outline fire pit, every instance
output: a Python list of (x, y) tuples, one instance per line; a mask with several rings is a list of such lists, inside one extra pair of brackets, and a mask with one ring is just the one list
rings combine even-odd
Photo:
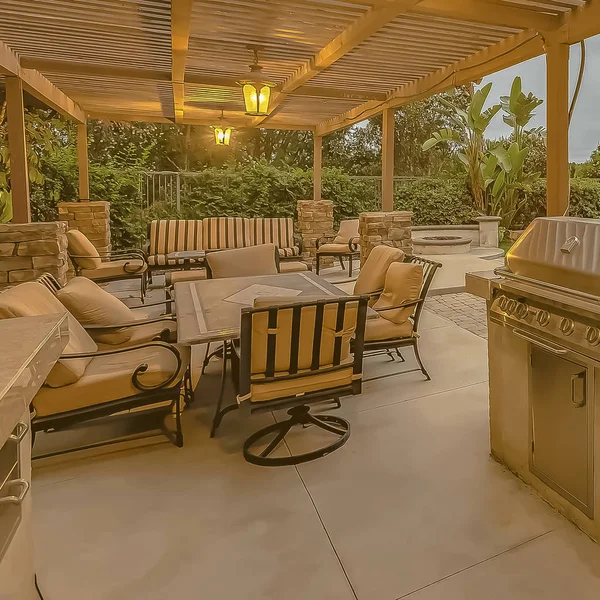
[(429, 255), (456, 254), (469, 253), (471, 245), (471, 239), (458, 236), (441, 235), (439, 236), (429, 236), (413, 239), (413, 253), (417, 255)]

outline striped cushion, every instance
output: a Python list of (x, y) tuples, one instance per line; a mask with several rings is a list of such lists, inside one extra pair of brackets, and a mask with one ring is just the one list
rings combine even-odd
[(280, 256), (295, 256), (299, 253), (285, 254), (281, 255), (281, 249), (293, 249), (295, 245), (293, 222), (292, 218), (253, 218), (248, 219), (252, 244), (257, 245), (269, 243), (273, 243), (280, 248)]
[(233, 217), (213, 217), (202, 220), (204, 247), (205, 250), (232, 249), (251, 246), (252, 244), (249, 227), (248, 219)]
[(279, 253), (279, 257), (282, 258), (296, 257), (300, 255), (300, 250), (298, 246), (292, 246), (294, 247), (284, 248), (278, 248)]
[[(148, 254), (152, 256), (163, 256), (176, 251), (183, 251), (202, 250), (202, 221), (198, 220), (155, 220), (151, 222), (149, 229), (149, 249)], [(149, 264), (153, 264), (149, 259)], [(166, 264), (164, 262), (156, 264)]]

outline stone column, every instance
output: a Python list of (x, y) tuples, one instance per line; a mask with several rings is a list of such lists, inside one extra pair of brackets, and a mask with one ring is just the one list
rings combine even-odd
[(66, 233), (67, 229), (67, 224), (63, 222), (42, 222), (25, 224), (0, 224), (0, 286), (20, 283), (33, 280), (45, 272), (51, 273), (62, 284), (66, 283), (66, 276), (68, 268), (67, 243)]
[(110, 229), (110, 204), (105, 201), (88, 201), (84, 202), (62, 202), (58, 204), (58, 210), (60, 219), (68, 222), (69, 229), (73, 229), (81, 231), (92, 243), (100, 253), (110, 252), (111, 248)]
[(482, 216), (475, 219), (479, 225), (479, 243), (480, 247), (491, 248), (497, 248), (499, 244), (499, 224), (501, 221), (501, 217), (493, 216)]
[(369, 212), (361, 213), (359, 217), (359, 227), (361, 258), (361, 267), (374, 247), (382, 244), (399, 248), (408, 254), (412, 253), (412, 219), (413, 213), (408, 211), (393, 211), (389, 212)]
[[(333, 224), (333, 203), (328, 200), (299, 200), (297, 206), (299, 230), (302, 237), (303, 247), (303, 252), (302, 256), (305, 261), (310, 263), (314, 262), (316, 254), (316, 241), (324, 235), (331, 235), (334, 233)], [(327, 261), (323, 260), (324, 267)]]

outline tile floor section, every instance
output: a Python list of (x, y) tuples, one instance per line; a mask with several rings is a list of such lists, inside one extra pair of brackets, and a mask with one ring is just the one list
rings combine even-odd
[[(214, 360), (197, 385), (195, 404), (184, 415), (185, 446), (179, 450), (157, 438), (156, 443), (64, 457), (34, 464), (36, 570), (45, 600), (395, 600), (598, 600), (600, 596), (600, 548), (552, 509), (533, 492), (489, 456), (486, 341), (451, 321), (426, 310), (422, 322), (420, 350), (433, 379), (428, 382), (417, 372), (366, 382), (362, 395), (344, 399), (340, 413), (351, 422), (352, 434), (346, 446), (322, 459), (296, 467), (262, 468), (244, 462), (240, 447), (249, 434), (281, 416), (269, 414), (251, 416), (240, 410), (227, 414), (215, 439), (209, 439), (209, 425), (219, 382), (219, 362)], [(391, 362), (385, 355), (366, 359), (365, 377), (415, 367), (414, 359), (406, 352), (406, 363)], [(311, 428), (291, 434), (278, 452), (301, 452), (320, 440)]]
[(488, 337), (487, 329), (486, 302), (482, 299), (465, 292), (459, 293), (441, 295), (428, 298), (425, 305), (427, 309), (440, 316), (450, 320), (459, 326), (485, 339)]

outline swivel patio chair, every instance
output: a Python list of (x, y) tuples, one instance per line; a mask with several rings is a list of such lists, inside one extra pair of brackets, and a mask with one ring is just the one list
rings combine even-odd
[(135, 307), (130, 307), (86, 277), (75, 277), (62, 287), (51, 274), (44, 274), (36, 280), (53, 293), (86, 330), (101, 348), (106, 349), (116, 346), (128, 346), (154, 340), (175, 343), (177, 339), (176, 318), (174, 314), (167, 312), (154, 316), (148, 315), (148, 308), (155, 306), (165, 306), (169, 311), (171, 302), (170, 298), (160, 302), (148, 303)]
[[(32, 432), (64, 430), (83, 423), (139, 417), (150, 423), (152, 431), (160, 430), (176, 446), (183, 446), (181, 423), (182, 401), (191, 396), (189, 372), (190, 353), (188, 348), (160, 341), (152, 341), (132, 346), (101, 350), (74, 317), (46, 287), (36, 282), (27, 282), (0, 293), (0, 318), (9, 318), (57, 314), (67, 314), (69, 329), (69, 341), (63, 353), (32, 402), (37, 414), (32, 421)], [(119, 438), (81, 446), (77, 449), (123, 441)], [(126, 439), (148, 437), (148, 426), (142, 434), (137, 434)], [(165, 421), (172, 418), (175, 424), (174, 430)]]
[(412, 346), (419, 368), (412, 370), (406, 370), (368, 379), (367, 381), (406, 373), (420, 369), (427, 380), (431, 378), (422, 361), (418, 347), (419, 334), (418, 329), (424, 303), (436, 272), (442, 265), (436, 262), (416, 256), (406, 256), (403, 263), (391, 263), (386, 273), (384, 289), (372, 307), (378, 314), (378, 318), (367, 320), (364, 347), (366, 357), (383, 353), (388, 355), (393, 360), (405, 361), (399, 349)]
[[(240, 342), (234, 345), (232, 355), (232, 371), (237, 393), (237, 404), (253, 413), (288, 408), (289, 419), (276, 423), (258, 431), (247, 439), (243, 447), (244, 458), (250, 463), (266, 466), (294, 465), (325, 456), (345, 444), (350, 434), (350, 423), (338, 416), (310, 414), (309, 405), (333, 399), (340, 407), (340, 397), (361, 393), (364, 332), (368, 298), (348, 296), (300, 301), (296, 298), (261, 298), (256, 300), (255, 307), (242, 309)], [(334, 441), (318, 449), (294, 456), (278, 457), (270, 456), (295, 425), (302, 426), (312, 425), (333, 435)], [(215, 411), (212, 433), (216, 430), (224, 414), (230, 410), (231, 406), (221, 409), (220, 398)], [(268, 444), (262, 451), (257, 451), (256, 446), (262, 443)]]
[(140, 249), (119, 250), (106, 253), (100, 253), (85, 235), (79, 231), (70, 229), (67, 233), (68, 245), (68, 253), (74, 267), (76, 274), (86, 277), (96, 282), (106, 282), (119, 280), (140, 279), (140, 298), (144, 301), (148, 279), (148, 267), (145, 253)]
[(317, 248), (316, 255), (316, 273), (319, 274), (320, 270), (320, 263), (322, 256), (337, 257), (343, 270), (344, 268), (343, 258), (348, 258), (348, 276), (352, 278), (353, 270), (353, 259), (360, 259), (359, 234), (359, 219), (353, 219), (340, 221), (340, 227), (337, 233), (331, 236), (325, 236), (316, 241)]

